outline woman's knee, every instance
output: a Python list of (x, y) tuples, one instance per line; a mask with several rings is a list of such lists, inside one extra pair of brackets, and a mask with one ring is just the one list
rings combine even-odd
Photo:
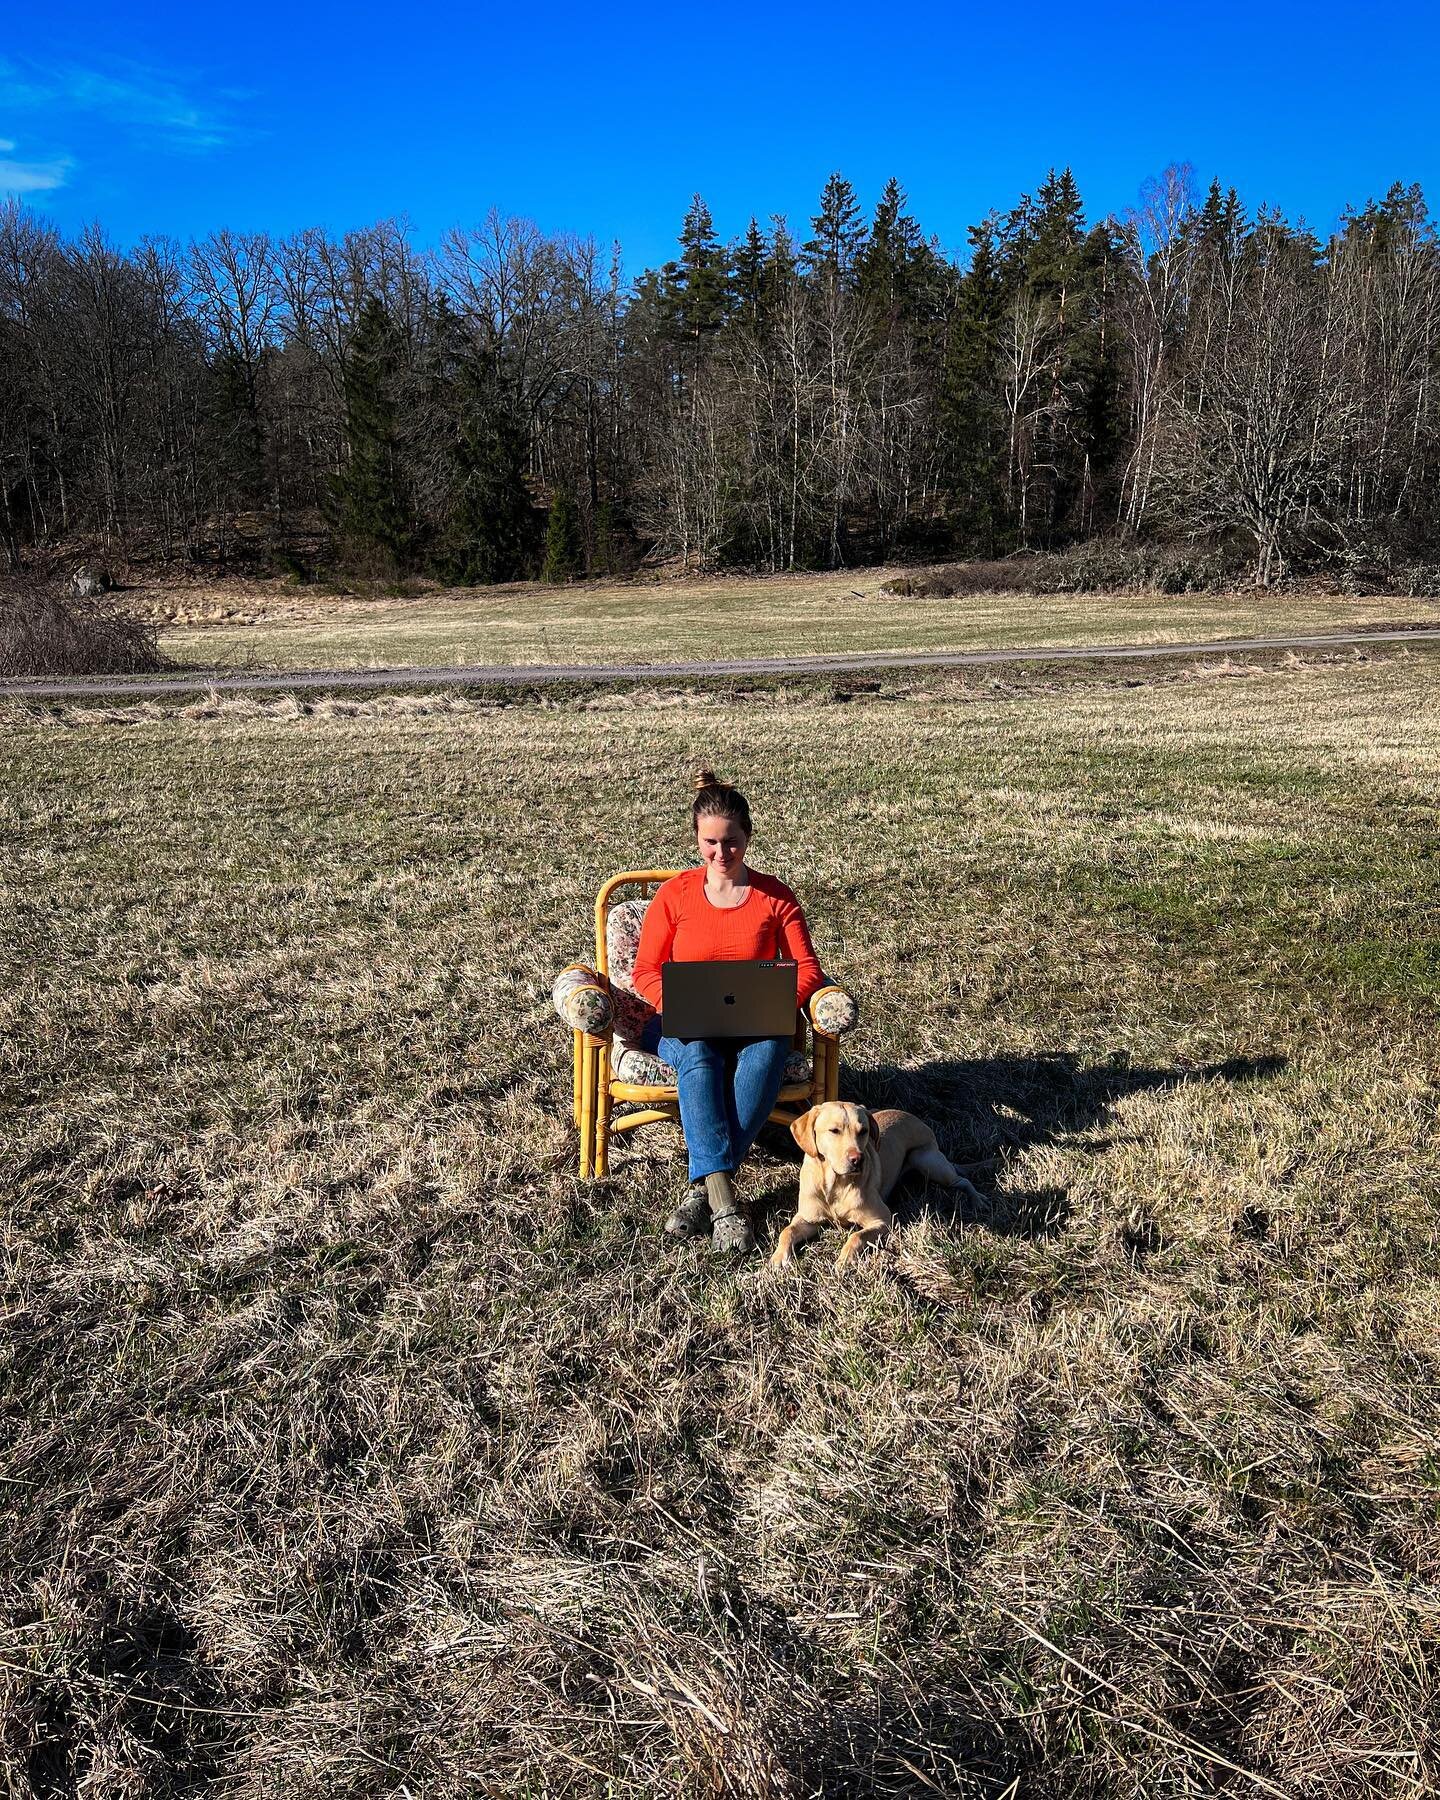
[(688, 1072), (698, 1069), (711, 1067), (718, 1068), (723, 1066), (723, 1057), (718, 1049), (707, 1039), (678, 1040), (665, 1038), (661, 1052), (665, 1061), (678, 1071)]
[(740, 1051), (740, 1061), (748, 1067), (772, 1073), (784, 1068), (792, 1048), (791, 1039), (777, 1038), (753, 1040)]

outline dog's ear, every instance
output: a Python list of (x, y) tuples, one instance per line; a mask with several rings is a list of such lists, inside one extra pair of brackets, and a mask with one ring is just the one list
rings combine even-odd
[(796, 1142), (805, 1154), (813, 1157), (817, 1156), (815, 1136), (815, 1117), (818, 1107), (812, 1107), (793, 1121), (790, 1127), (791, 1133)]
[(855, 1108), (857, 1128), (868, 1131), (873, 1138), (873, 1122), (867, 1108), (857, 1104)]

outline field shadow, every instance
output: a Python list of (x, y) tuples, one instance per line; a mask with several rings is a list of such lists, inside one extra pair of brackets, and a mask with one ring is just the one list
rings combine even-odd
[[(872, 1108), (901, 1107), (925, 1119), (935, 1131), (942, 1149), (982, 1194), (979, 1203), (908, 1176), (891, 1202), (898, 1221), (904, 1223), (926, 1214), (982, 1225), (1001, 1235), (1048, 1238), (1063, 1230), (1072, 1210), (1067, 1190), (1055, 1186), (1028, 1191), (996, 1189), (996, 1172), (1032, 1148), (1055, 1145), (1105, 1127), (1117, 1102), (1135, 1093), (1163, 1091), (1194, 1082), (1247, 1083), (1268, 1078), (1288, 1065), (1284, 1056), (1236, 1057), (1205, 1065), (1140, 1066), (1121, 1051), (1089, 1065), (1071, 1051), (1040, 1055), (946, 1060), (904, 1068), (894, 1065), (842, 1070), (841, 1097)], [(793, 1189), (772, 1183), (759, 1202), (778, 1211), (793, 1202)], [(788, 1144), (787, 1160), (800, 1161), (800, 1153), (785, 1133), (771, 1131), (769, 1142)], [(1106, 1140), (1089, 1137), (1090, 1148), (1104, 1148)]]

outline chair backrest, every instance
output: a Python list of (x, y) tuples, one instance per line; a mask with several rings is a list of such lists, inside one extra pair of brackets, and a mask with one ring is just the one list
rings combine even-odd
[(604, 976), (610, 975), (607, 939), (607, 922), (614, 895), (624, 887), (634, 887), (641, 890), (647, 897), (652, 895), (661, 884), (684, 871), (672, 870), (647, 870), (622, 872), (613, 876), (602, 885), (595, 902), (596, 968)]

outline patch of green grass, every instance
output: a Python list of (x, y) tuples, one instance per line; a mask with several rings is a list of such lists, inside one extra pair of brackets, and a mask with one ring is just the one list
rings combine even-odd
[(1338, 949), (1336, 959), (1344, 971), (1353, 976), (1366, 988), (1418, 999), (1440, 999), (1440, 941), (1432, 939), (1416, 943), (1404, 943), (1391, 940), (1363, 940)]

